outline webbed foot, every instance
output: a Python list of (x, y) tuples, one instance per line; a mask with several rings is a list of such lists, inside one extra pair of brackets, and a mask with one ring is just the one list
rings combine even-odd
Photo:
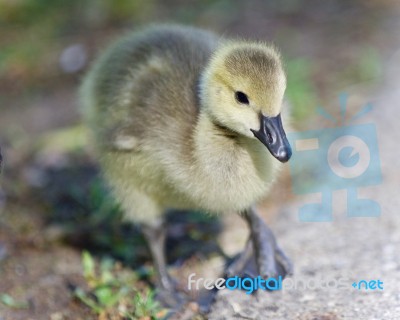
[(254, 209), (248, 209), (243, 215), (250, 228), (250, 236), (245, 248), (228, 266), (226, 273), (226, 277), (239, 276), (248, 276), (255, 277), (259, 275), (265, 279), (273, 277), (274, 278), (281, 276), (282, 278), (293, 273), (293, 267), (290, 260), (280, 248), (277, 244), (276, 240), (271, 230), (261, 218), (257, 214)]

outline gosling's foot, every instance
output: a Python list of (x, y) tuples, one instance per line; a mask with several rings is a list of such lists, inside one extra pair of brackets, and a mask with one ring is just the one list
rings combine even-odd
[(290, 260), (278, 245), (272, 232), (264, 222), (263, 220), (259, 219), (259, 225), (255, 235), (253, 235), (254, 240), (253, 241), (254, 251), (254, 256), (257, 267), (258, 274), (262, 276), (265, 279), (272, 277), (276, 278), (280, 276), (283, 278), (293, 273), (293, 266)]
[(257, 258), (253, 251), (252, 242), (249, 247), (246, 246), (245, 250), (236, 256), (228, 265), (225, 272), (225, 278), (237, 276), (240, 277), (251, 277), (255, 278), (259, 275), (266, 279), (273, 277), (276, 278), (280, 276), (283, 278), (293, 273), (292, 263), (278, 246), (271, 248), (271, 246), (266, 246), (260, 250), (260, 254)]
[(248, 223), (250, 228), (250, 238), (244, 250), (233, 262), (228, 268), (227, 274), (231, 276), (238, 275), (261, 276), (265, 279), (273, 277), (276, 278), (280, 276), (283, 278), (293, 273), (293, 267), (290, 260), (279, 247), (271, 230), (261, 218), (257, 214), (254, 209), (250, 209), (244, 213), (244, 217)]

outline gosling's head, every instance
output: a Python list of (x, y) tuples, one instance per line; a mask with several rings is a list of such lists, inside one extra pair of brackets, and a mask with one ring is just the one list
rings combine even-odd
[(282, 65), (279, 53), (271, 46), (263, 43), (235, 42), (223, 43), (216, 51), (203, 74), (200, 85), (200, 98), (207, 114), (212, 121), (237, 133), (252, 138), (257, 138), (265, 145), (273, 156), (282, 162), (288, 161), (291, 155), (291, 149), (282, 126), (281, 115), (281, 110), (284, 93), (286, 86), (286, 77)]

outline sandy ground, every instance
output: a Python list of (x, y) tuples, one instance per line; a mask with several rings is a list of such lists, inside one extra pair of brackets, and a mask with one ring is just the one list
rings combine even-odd
[[(400, 247), (400, 223), (398, 189), (400, 175), (396, 165), (400, 154), (396, 145), (400, 138), (400, 127), (398, 123), (400, 116), (400, 110), (397, 106), (400, 100), (400, 56), (399, 51), (389, 63), (386, 79), (378, 91), (362, 96), (361, 101), (376, 101), (372, 112), (359, 120), (359, 123), (375, 123), (377, 131), (382, 173), (382, 184), (367, 188), (360, 192), (363, 197), (376, 200), (381, 205), (381, 216), (351, 218), (346, 215), (346, 191), (335, 191), (333, 197), (333, 222), (300, 222), (297, 213), (301, 205), (307, 202), (300, 195), (295, 202), (285, 206), (278, 220), (273, 223), (272, 227), (275, 231), (280, 243), (295, 263), (295, 272), (292, 279), (304, 279), (317, 281), (321, 278), (326, 280), (342, 278), (347, 287), (338, 288), (331, 282), (332, 288), (309, 288), (305, 290), (285, 289), (271, 294), (263, 292), (256, 297), (249, 296), (242, 292), (225, 290), (219, 292), (218, 298), (209, 317), (211, 319), (331, 319), (380, 319), (391, 320), (400, 319), (400, 265), (399, 261)], [(355, 281), (364, 280), (383, 280), (383, 290), (359, 290), (349, 286)]]

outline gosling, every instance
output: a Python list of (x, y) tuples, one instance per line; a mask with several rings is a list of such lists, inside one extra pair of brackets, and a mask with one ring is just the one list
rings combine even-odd
[(165, 232), (162, 215), (170, 208), (202, 211), (214, 214), (238, 212), (249, 224), (250, 236), (244, 251), (227, 269), (226, 275), (239, 275), (254, 255), (259, 275), (265, 277), (284, 276), (292, 271), (290, 261), (276, 244), (273, 234), (255, 211), (254, 205), (265, 196), (276, 178), (282, 162), (288, 161), (291, 156), (291, 149), (282, 126), (281, 111), (286, 83), (286, 78), (279, 53), (274, 47), (266, 43), (223, 39), (210, 32), (190, 27), (165, 25), (150, 27), (140, 32), (127, 35), (109, 48), (95, 63), (85, 79), (81, 89), (81, 97), (85, 118), (93, 138), (94, 147), (104, 175), (121, 205), (126, 219), (141, 225), (154, 261), (159, 290), (173, 296), (175, 292), (174, 283), (168, 275), (164, 250)]

